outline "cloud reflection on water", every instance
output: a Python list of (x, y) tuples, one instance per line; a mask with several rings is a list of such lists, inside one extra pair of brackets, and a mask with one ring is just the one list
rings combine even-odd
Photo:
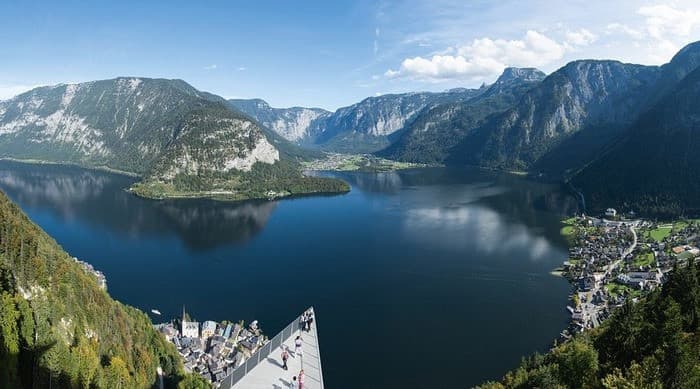
[(525, 225), (507, 222), (499, 213), (479, 205), (470, 204), (461, 206), (423, 208), (407, 210), (404, 227), (406, 232), (415, 240), (423, 244), (434, 245), (460, 250), (471, 247), (483, 253), (507, 255), (516, 250), (526, 254), (532, 260), (539, 260), (555, 249), (545, 237), (533, 234), (532, 230)]

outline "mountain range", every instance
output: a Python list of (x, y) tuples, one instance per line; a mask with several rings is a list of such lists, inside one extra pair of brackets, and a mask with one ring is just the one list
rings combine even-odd
[[(535, 176), (572, 183), (588, 199), (587, 204), (593, 212), (610, 205), (655, 214), (697, 213), (700, 209), (700, 188), (695, 184), (700, 165), (695, 156), (698, 111), (693, 103), (698, 98), (696, 70), (700, 64), (700, 42), (686, 46), (664, 66), (647, 66), (608, 60), (576, 60), (547, 75), (535, 69), (507, 68), (494, 84), (475, 89), (459, 89), (438, 93), (409, 93), (368, 98), (357, 104), (330, 112), (324, 111), (296, 133), (300, 137), (286, 138), (303, 146), (341, 152), (374, 152), (380, 156), (401, 161), (459, 166), (469, 165), (502, 170), (527, 172)], [(284, 122), (281, 115), (284, 109), (272, 109), (266, 104), (246, 107), (242, 100), (228, 102), (258, 120), (275, 111), (278, 125)]]
[(228, 101), (231, 107), (247, 114), (254, 118), (264, 126), (276, 132), (288, 140), (302, 146), (337, 152), (362, 153), (376, 152), (390, 145), (392, 138), (419, 114), (423, 110), (428, 107), (443, 103), (469, 100), (481, 92), (477, 89), (466, 89), (460, 88), (437, 93), (427, 92), (416, 92), (400, 94), (390, 94), (367, 98), (356, 104), (331, 112), (316, 108), (272, 108), (265, 101), (258, 99), (246, 100), (236, 99)]
[(691, 43), (663, 66), (636, 65), (607, 60), (576, 60), (547, 75), (534, 68), (507, 68), (493, 84), (474, 89), (460, 88), (439, 92), (420, 92), (375, 96), (332, 112), (317, 108), (274, 108), (261, 99), (226, 99), (198, 90), (183, 81), (132, 77), (38, 88), (0, 103), (0, 156), (110, 168), (137, 174), (142, 180), (131, 189), (147, 197), (183, 196), (205, 196), (237, 199), (271, 197), (314, 192), (340, 192), (348, 190), (348, 185), (336, 180), (303, 176), (299, 161), (321, 156), (321, 152), (374, 153), (385, 158), (417, 163), (478, 166), (493, 169), (527, 172), (537, 177), (568, 182), (581, 191), (592, 210), (615, 205), (643, 211), (680, 213), (700, 210), (694, 176), (698, 166), (695, 153), (697, 110), (692, 103), (698, 96), (696, 71), (700, 62), (700, 43)]

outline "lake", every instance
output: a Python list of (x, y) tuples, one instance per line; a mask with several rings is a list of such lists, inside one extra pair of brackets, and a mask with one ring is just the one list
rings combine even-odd
[(495, 379), (516, 366), (523, 355), (546, 350), (569, 320), (565, 308), (570, 287), (565, 279), (549, 274), (567, 258), (566, 241), (559, 235), (560, 219), (576, 211), (576, 201), (562, 192), (559, 186), (533, 182), (517, 176), (474, 169), (420, 169), (397, 172), (333, 174), (352, 184), (352, 191), (347, 195), (301, 198), (267, 202), (224, 203), (206, 200), (155, 201), (138, 198), (124, 191), (134, 178), (70, 167), (0, 162), (0, 188), (71, 254), (105, 272), (112, 297), (148, 312), (155, 307), (163, 316), (150, 316), (157, 322), (180, 316), (184, 305), (195, 320), (259, 320), (264, 331), (272, 337), (309, 305), (316, 308), (324, 374), (327, 388), (469, 387), (488, 379)]

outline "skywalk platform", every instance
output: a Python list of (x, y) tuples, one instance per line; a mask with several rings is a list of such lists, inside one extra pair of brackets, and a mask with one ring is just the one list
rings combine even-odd
[[(241, 366), (245, 371), (242, 377), (231, 387), (238, 389), (289, 389), (293, 377), (299, 375), (300, 370), (304, 368), (304, 389), (323, 389), (324, 387), (317, 330), (318, 321), (314, 311), (314, 321), (309, 332), (301, 331), (299, 317), (273, 338), (246, 362), (248, 366)], [(302, 355), (294, 355), (294, 342), (297, 336), (301, 336), (302, 342)], [(283, 347), (289, 349), (288, 370), (284, 370), (281, 358)]]

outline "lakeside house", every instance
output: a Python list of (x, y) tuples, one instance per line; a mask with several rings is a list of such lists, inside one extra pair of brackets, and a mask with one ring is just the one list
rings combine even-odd
[(213, 321), (205, 321), (202, 326), (201, 335), (202, 338), (208, 338), (214, 336), (215, 333), (217, 328), (217, 323)]
[(186, 319), (185, 310), (183, 306), (183, 315), (181, 325), (181, 333), (182, 337), (187, 338), (199, 338), (199, 323), (192, 321), (187, 321)]

